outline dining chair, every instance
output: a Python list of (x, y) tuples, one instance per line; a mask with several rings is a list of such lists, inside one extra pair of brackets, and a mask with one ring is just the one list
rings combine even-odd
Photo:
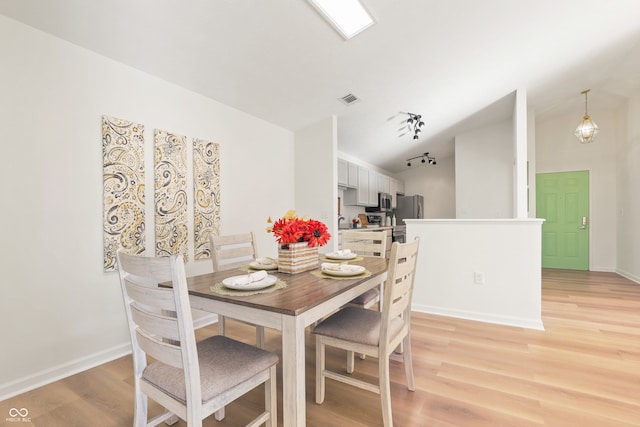
[[(214, 413), (219, 421), (224, 415), (223, 407), (261, 384), (265, 384), (265, 409), (249, 425), (256, 426), (265, 424), (269, 427), (277, 426), (276, 366), (279, 357), (275, 354), (224, 336), (215, 335), (197, 343), (193, 327), (183, 259), (180, 255), (158, 258), (144, 257), (118, 252), (117, 257), (120, 280), (133, 351), (135, 398), (134, 427), (154, 426), (163, 422), (177, 421), (174, 416), (181, 418), (191, 427), (201, 427), (203, 419)], [(148, 421), (148, 401), (149, 397), (167, 409), (164, 413)], [(157, 284), (166, 282), (171, 283), (171, 287), (162, 287)], [(149, 363), (146, 356), (151, 356), (153, 361)]]
[[(361, 256), (371, 256), (386, 257), (387, 243), (389, 230), (383, 230), (381, 231), (343, 231), (341, 237), (341, 248), (350, 250)], [(377, 288), (373, 288), (354, 299), (348, 304), (369, 308), (380, 301), (380, 290)]]
[[(210, 234), (209, 239), (212, 263), (214, 272), (229, 270), (245, 266), (250, 262), (257, 258), (257, 248), (255, 240), (255, 234), (251, 232), (238, 234), (221, 236)], [(264, 348), (264, 327), (241, 321), (242, 322), (256, 327), (256, 343), (258, 347)], [(225, 335), (226, 331), (226, 321), (224, 316), (218, 315), (219, 335)]]
[[(325, 379), (329, 378), (381, 394), (383, 422), (385, 427), (393, 426), (390, 390), (390, 376), (389, 363), (391, 359), (403, 361), (408, 390), (415, 391), (410, 340), (411, 305), (419, 241), (413, 242), (402, 244), (395, 241), (392, 245), (388, 272), (384, 287), (384, 304), (381, 312), (352, 306), (346, 307), (319, 323), (312, 331), (316, 336), (316, 403), (323, 403), (325, 396)], [(378, 358), (379, 372), (378, 384), (373, 384), (345, 375), (325, 369), (325, 346), (330, 346), (364, 354)], [(403, 351), (400, 356), (393, 351), (403, 342)], [(347, 373), (353, 373), (353, 367), (347, 366)]]

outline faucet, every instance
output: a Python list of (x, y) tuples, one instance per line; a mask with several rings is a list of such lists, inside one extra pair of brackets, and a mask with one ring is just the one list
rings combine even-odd
[(340, 221), (345, 219), (342, 215), (338, 215), (338, 230), (340, 227)]

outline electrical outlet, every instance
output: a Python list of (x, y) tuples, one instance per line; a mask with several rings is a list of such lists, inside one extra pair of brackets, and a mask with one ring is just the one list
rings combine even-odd
[(484, 285), (485, 281), (484, 274), (483, 272), (476, 272), (478, 271), (474, 272), (474, 283), (478, 285)]

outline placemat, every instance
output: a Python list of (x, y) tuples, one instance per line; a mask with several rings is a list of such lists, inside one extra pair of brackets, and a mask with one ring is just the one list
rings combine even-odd
[(224, 286), (222, 282), (217, 283), (211, 286), (210, 289), (211, 291), (221, 295), (230, 296), (247, 296), (265, 293), (269, 293), (281, 289), (288, 287), (285, 281), (278, 279), (272, 286), (262, 289), (253, 290), (249, 290), (245, 291), (241, 290), (230, 289)]
[(369, 277), (373, 274), (368, 270), (366, 270), (362, 273), (357, 275), (351, 276), (334, 276), (323, 273), (321, 269), (311, 271), (311, 274), (316, 277), (329, 279), (340, 280), (349, 280)]

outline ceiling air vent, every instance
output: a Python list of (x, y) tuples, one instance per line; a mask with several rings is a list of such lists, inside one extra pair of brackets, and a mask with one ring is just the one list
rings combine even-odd
[(346, 105), (350, 105), (355, 103), (359, 101), (359, 98), (352, 94), (348, 94), (340, 98), (340, 101)]

